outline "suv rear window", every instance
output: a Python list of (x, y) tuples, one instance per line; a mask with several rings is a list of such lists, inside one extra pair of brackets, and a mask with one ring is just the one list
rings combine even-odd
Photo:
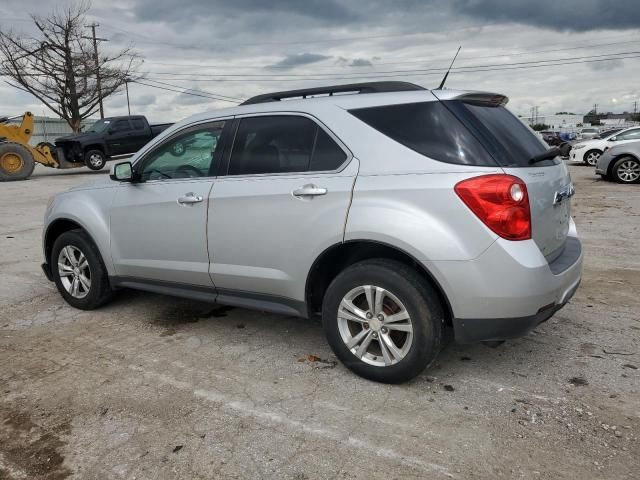
[[(451, 100), (385, 106), (351, 110), (352, 114), (372, 127), (396, 141), (426, 156), (443, 162), (467, 165), (485, 166), (522, 167), (531, 166), (528, 160), (549, 148), (526, 126), (503, 106), (497, 106)], [(555, 164), (554, 159), (535, 163), (536, 167)]]
[[(482, 143), (499, 165), (506, 167), (528, 167), (533, 166), (528, 162), (531, 158), (546, 151), (549, 147), (545, 144), (519, 119), (503, 106), (495, 106), (484, 104), (466, 102), (455, 100), (443, 102), (467, 126)], [(551, 159), (535, 163), (536, 167), (552, 165), (556, 164), (558, 160)], [(555, 136), (556, 132), (548, 132)]]
[(446, 107), (441, 101), (415, 103), (374, 107), (350, 110), (351, 114), (385, 135), (407, 147), (423, 155), (443, 162), (467, 165), (496, 166), (496, 163), (472, 134)]

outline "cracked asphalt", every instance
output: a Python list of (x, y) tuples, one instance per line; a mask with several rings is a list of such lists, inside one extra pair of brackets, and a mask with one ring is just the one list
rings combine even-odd
[(97, 311), (84, 312), (68, 307), (40, 271), (42, 218), (49, 195), (105, 174), (84, 169), (58, 172), (38, 167), (30, 181), (0, 184), (0, 475), (0, 479), (232, 479), (511, 478), (553, 479), (566, 478), (638, 479), (640, 423), (640, 255), (640, 185), (623, 186), (600, 180), (589, 167), (570, 166), (575, 185), (574, 214), (586, 253), (584, 281), (571, 303), (528, 336), (496, 347), (447, 345), (434, 366), (412, 382), (398, 386), (380, 385), (358, 378), (335, 361), (317, 322), (122, 290), (113, 303)]

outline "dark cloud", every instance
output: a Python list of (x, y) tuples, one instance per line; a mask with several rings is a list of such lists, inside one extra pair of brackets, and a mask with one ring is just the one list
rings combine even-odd
[(619, 59), (612, 60), (599, 62), (595, 62), (588, 64), (590, 68), (594, 71), (609, 71), (620, 68), (624, 68), (624, 61)]
[(271, 65), (269, 68), (274, 69), (286, 69), (318, 62), (331, 58), (330, 56), (320, 54), (308, 53), (301, 53), (287, 56), (281, 60)]
[(611, 28), (618, 29), (640, 28), (640, 5), (637, 0), (618, 0), (614, 1), (604, 0), (545, 0), (529, 1), (499, 0), (454, 0), (452, 7), (454, 12), (495, 23), (499, 21), (518, 23), (562, 31), (587, 31)]
[(349, 64), (349, 66), (359, 67), (366, 66), (371, 66), (373, 65), (371, 61), (367, 59), (361, 58), (357, 58), (352, 60)]
[[(217, 17), (228, 20), (240, 17), (260, 16), (264, 24), (273, 24), (273, 20), (285, 20), (284, 16), (296, 16), (308, 18), (320, 22), (328, 22), (336, 24), (353, 21), (358, 17), (357, 13), (341, 2), (334, 0), (236, 0), (232, 1), (218, 0), (190, 0), (186, 2), (177, 2), (173, 0), (143, 0), (137, 4), (134, 10), (136, 17), (142, 20), (159, 20), (171, 23), (185, 20), (192, 21), (205, 18)], [(284, 21), (283, 26), (291, 26)], [(215, 22), (211, 27), (216, 28)]]

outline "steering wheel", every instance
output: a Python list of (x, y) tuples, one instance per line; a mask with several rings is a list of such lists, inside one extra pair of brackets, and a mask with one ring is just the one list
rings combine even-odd
[(201, 171), (192, 165), (188, 164), (184, 164), (186, 165), (182, 165), (176, 169), (174, 178), (197, 178), (202, 176)]

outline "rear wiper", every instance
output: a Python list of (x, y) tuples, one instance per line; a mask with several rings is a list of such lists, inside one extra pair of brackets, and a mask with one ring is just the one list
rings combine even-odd
[(530, 165), (531, 164), (537, 163), (545, 160), (552, 159), (561, 154), (561, 150), (557, 147), (552, 147), (544, 152), (533, 157), (529, 161)]

